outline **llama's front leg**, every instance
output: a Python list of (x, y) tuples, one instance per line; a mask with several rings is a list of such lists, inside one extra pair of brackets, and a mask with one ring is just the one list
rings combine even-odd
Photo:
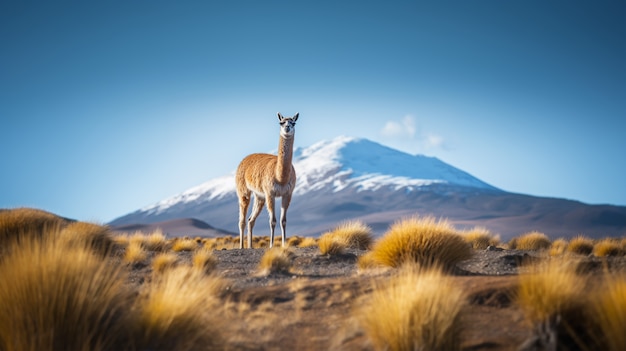
[(272, 196), (268, 196), (267, 203), (267, 207), (269, 219), (270, 229), (270, 248), (272, 248), (274, 243), (274, 235), (276, 223), (275, 208), (275, 198)]
[(255, 222), (261, 211), (264, 205), (265, 200), (261, 197), (255, 194), (253, 208), (250, 216), (248, 220), (248, 230), (247, 245), (249, 249), (252, 249), (252, 237), (253, 229)]
[(244, 238), (244, 234), (246, 218), (247, 213), (250, 201), (250, 198), (249, 194), (246, 196), (240, 196), (239, 199), (239, 224), (240, 240), (240, 244), (239, 249), (243, 249)]
[(284, 196), (282, 197), (281, 206), (280, 222), (281, 228), (282, 242), (282, 247), (286, 247), (286, 227), (287, 219), (286, 217), (288, 208), (291, 200), (291, 196)]

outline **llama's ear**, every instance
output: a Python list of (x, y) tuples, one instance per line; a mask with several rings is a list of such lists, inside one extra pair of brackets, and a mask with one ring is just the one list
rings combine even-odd
[(282, 121), (284, 118), (281, 114), (280, 112), (277, 113), (279, 121)]
[(298, 116), (299, 118), (299, 113), (296, 113), (293, 118), (294, 123), (296, 120), (297, 122)]

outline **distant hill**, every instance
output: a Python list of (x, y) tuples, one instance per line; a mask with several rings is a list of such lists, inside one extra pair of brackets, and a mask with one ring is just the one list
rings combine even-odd
[[(403, 217), (419, 214), (447, 218), (460, 228), (482, 226), (501, 235), (503, 240), (533, 230), (543, 231), (552, 238), (573, 236), (581, 233), (591, 237), (620, 236), (626, 235), (626, 206), (590, 205), (571, 200), (537, 197), (503, 191), (433, 157), (406, 154), (366, 139), (339, 137), (332, 140), (319, 142), (309, 147), (294, 150), (294, 166), (299, 177), (288, 214), (288, 235), (316, 236), (345, 220), (360, 219), (372, 226), (377, 234), (382, 234), (391, 223)], [(237, 233), (238, 209), (233, 174), (210, 180), (177, 195), (118, 218), (109, 224), (115, 227), (155, 225), (164, 221), (197, 219), (230, 233)], [(267, 214), (264, 210), (257, 222), (254, 235), (267, 235), (269, 231)], [(173, 235), (178, 235), (176, 224), (169, 227)]]

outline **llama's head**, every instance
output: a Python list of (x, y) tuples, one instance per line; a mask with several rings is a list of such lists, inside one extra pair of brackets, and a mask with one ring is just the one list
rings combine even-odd
[(299, 116), (299, 113), (297, 113), (292, 117), (284, 117), (279, 113), (278, 112), (278, 117), (280, 125), (281, 131), (280, 129), (280, 134), (282, 137), (289, 138), (293, 137), (293, 136), (295, 132), (295, 125), (297, 120)]

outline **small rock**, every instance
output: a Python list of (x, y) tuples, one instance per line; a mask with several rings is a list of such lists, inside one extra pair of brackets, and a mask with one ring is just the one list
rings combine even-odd
[(505, 249), (501, 248), (494, 246), (491, 245), (486, 248), (486, 251), (505, 251), (503, 250)]

